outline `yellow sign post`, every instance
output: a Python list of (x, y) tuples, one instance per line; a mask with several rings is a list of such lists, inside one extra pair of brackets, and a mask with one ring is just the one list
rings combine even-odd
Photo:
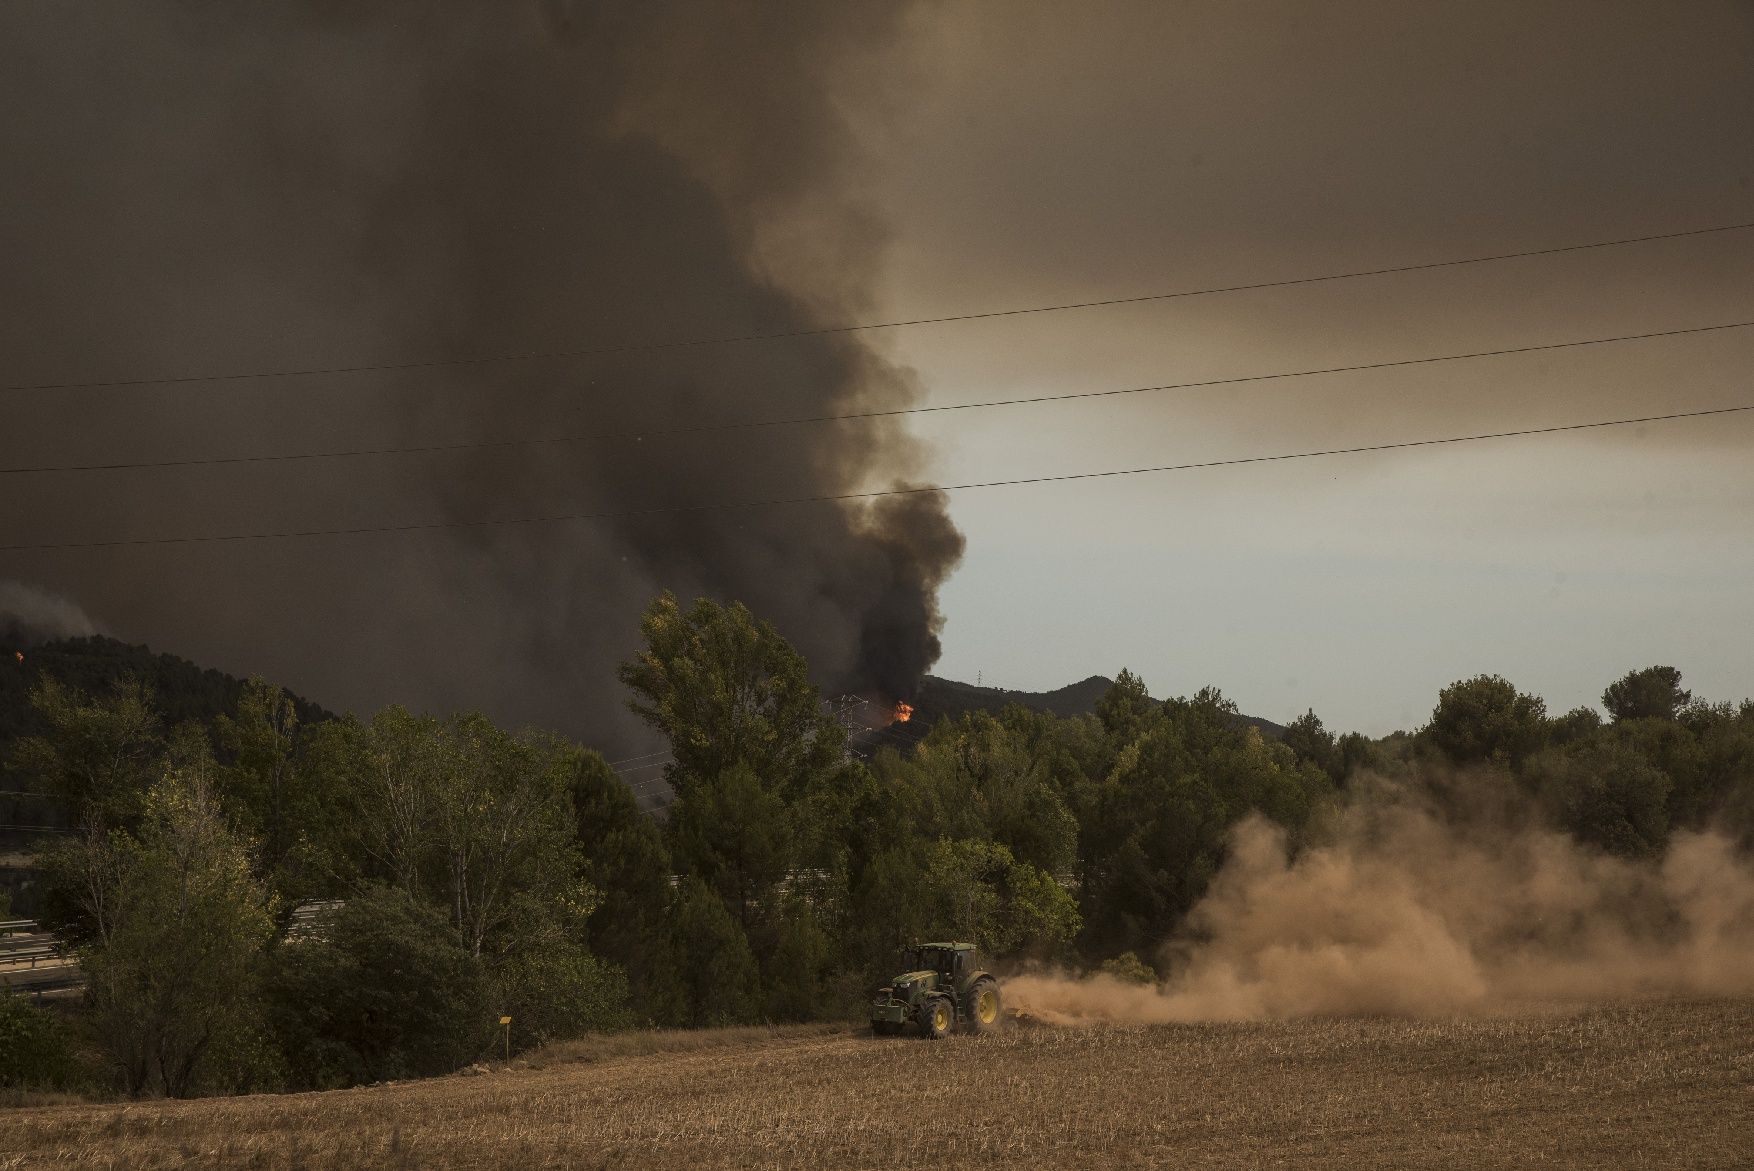
[(501, 1026), (504, 1034), (504, 1046), (505, 1058), (509, 1063), (509, 1026), (512, 1021), (511, 1015), (502, 1015), (498, 1021)]

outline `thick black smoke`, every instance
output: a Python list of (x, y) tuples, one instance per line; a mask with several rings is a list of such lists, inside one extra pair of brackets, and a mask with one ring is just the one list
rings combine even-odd
[[(18, 383), (453, 359), (812, 329), (862, 312), (883, 232), (858, 205), (858, 134), (841, 113), (848, 97), (893, 75), (902, 3), (396, 2), (214, 6), (131, 2), (9, 6), (0, 20), (0, 201), (18, 213), (0, 218), (0, 381)], [(938, 654), (936, 590), (963, 548), (940, 495), (879, 502), (650, 513), (624, 520), (455, 529), (423, 534), (8, 555), (0, 569), (72, 594), (128, 637), (235, 670), (262, 670), (331, 705), (473, 706), (618, 744), (629, 736), (612, 665), (632, 648), (638, 609), (659, 589), (743, 600), (797, 642), (827, 686), (905, 695)], [(674, 427), (907, 405), (917, 388), (863, 339), (845, 335), (347, 375), (6, 395), (6, 465), (640, 431), (642, 437), (435, 455), (15, 478), (0, 505), (0, 544), (647, 510), (844, 493), (922, 480), (925, 454), (898, 425), (878, 421), (664, 435)]]

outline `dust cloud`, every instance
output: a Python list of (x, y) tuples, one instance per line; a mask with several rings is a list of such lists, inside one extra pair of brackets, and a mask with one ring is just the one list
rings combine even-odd
[(1322, 843), (1292, 855), (1283, 832), (1257, 816), (1236, 827), (1229, 860), (1189, 919), (1187, 931), (1157, 958), (1168, 979), (1154, 986), (1106, 976), (1023, 975), (1006, 983), (1007, 1000), (1020, 1015), (1054, 1024), (1242, 1021), (1330, 1015), (1381, 1015), (1424, 1018), (1482, 1016), (1629, 997), (1754, 994), (1754, 866), (1720, 833), (1677, 833), (1662, 858), (1640, 862), (1602, 855), (1538, 825), (1458, 826), (1413, 803), (1353, 807), (1339, 816)]

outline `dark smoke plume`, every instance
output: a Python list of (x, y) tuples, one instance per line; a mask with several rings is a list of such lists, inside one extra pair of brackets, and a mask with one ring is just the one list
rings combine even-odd
[[(897, 68), (904, 3), (396, 2), (213, 6), (133, 2), (9, 7), (0, 20), (0, 201), (20, 212), (0, 219), (0, 344), (8, 383), (450, 359), (812, 329), (862, 312), (884, 232), (856, 202), (860, 160), (842, 98), (884, 87)], [(119, 633), (231, 669), (261, 671), (336, 706), (476, 707), (617, 744), (631, 737), (612, 665), (632, 649), (638, 609), (660, 589), (743, 601), (797, 642), (826, 686), (904, 696), (938, 655), (936, 591), (963, 548), (939, 494), (876, 503), (649, 513), (629, 520), (454, 529), (438, 533), (27, 555), (31, 575), (107, 614)], [(908, 405), (917, 387), (864, 339), (832, 336), (338, 376), (8, 395), (7, 464), (623, 432)], [(6, 543), (642, 510), (841, 493), (924, 480), (926, 453), (894, 422), (870, 421), (394, 457), (21, 479), (0, 505)]]

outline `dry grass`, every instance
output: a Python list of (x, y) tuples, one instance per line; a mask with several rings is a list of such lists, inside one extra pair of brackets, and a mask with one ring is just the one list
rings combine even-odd
[(233, 1167), (836, 1168), (1280, 1166), (1297, 1167), (1735, 1167), (1754, 1160), (1754, 1001), (1635, 1003), (1560, 1015), (1440, 1023), (1374, 1020), (1076, 1030), (1028, 1028), (938, 1043), (801, 1029), (615, 1039), (549, 1051), (536, 1067), (330, 1093), (172, 1103), (27, 1107), (0, 1112), (0, 1167)]

